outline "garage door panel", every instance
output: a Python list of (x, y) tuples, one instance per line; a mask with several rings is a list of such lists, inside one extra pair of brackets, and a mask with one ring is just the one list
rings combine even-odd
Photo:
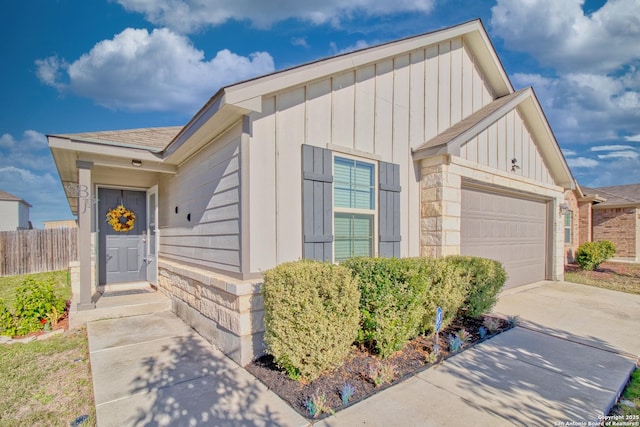
[(461, 250), (461, 254), (495, 259), (502, 262), (509, 276), (506, 287), (512, 287), (545, 279), (547, 246), (546, 241), (547, 222), (546, 217), (546, 206), (544, 202), (518, 198), (507, 195), (466, 188), (462, 188)]

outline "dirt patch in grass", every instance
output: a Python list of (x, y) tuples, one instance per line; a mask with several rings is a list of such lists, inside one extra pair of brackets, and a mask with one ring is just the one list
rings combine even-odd
[(608, 289), (640, 295), (640, 264), (612, 262), (606, 262), (601, 264), (597, 270), (593, 271), (589, 271), (581, 270), (577, 264), (570, 264), (565, 267), (565, 280), (570, 282)]
[(0, 426), (28, 425), (33, 426), (68, 426), (82, 415), (88, 416), (87, 422), (81, 425), (95, 425), (95, 411), (86, 330), (75, 330), (52, 337), (46, 340), (0, 346), (0, 381), (3, 385), (3, 392), (0, 396)]
[[(401, 350), (386, 359), (382, 360), (363, 349), (354, 347), (345, 363), (334, 371), (326, 373), (309, 384), (292, 380), (274, 363), (272, 356), (263, 356), (245, 368), (287, 402), (302, 415), (308, 418), (313, 418), (308, 410), (307, 402), (324, 397), (325, 412), (317, 415), (316, 419), (324, 418), (332, 412), (341, 410), (413, 375), (441, 361), (452, 354), (449, 348), (448, 336), (464, 329), (470, 334), (470, 340), (463, 346), (462, 351), (471, 347), (482, 340), (478, 331), (484, 319), (460, 318), (439, 333), (440, 354), (436, 359), (433, 355), (434, 337), (421, 336), (413, 340)], [(347, 404), (342, 403), (341, 392), (346, 383), (354, 389), (353, 395)], [(390, 382), (376, 385), (376, 376), (379, 381), (381, 376), (375, 373), (385, 372), (391, 375)], [(509, 328), (507, 322), (498, 319), (499, 328), (496, 334)]]

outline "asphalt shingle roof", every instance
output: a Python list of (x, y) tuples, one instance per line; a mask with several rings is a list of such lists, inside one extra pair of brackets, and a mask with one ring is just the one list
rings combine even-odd
[(630, 184), (626, 185), (612, 186), (595, 188), (581, 187), (584, 193), (591, 195), (597, 194), (607, 200), (599, 205), (606, 205), (637, 204), (640, 204), (640, 184)]
[(169, 144), (182, 129), (182, 126), (175, 126), (171, 127), (161, 127), (119, 130), (55, 135), (59, 137), (68, 138), (74, 140), (112, 145), (121, 145), (151, 149), (155, 151), (160, 151), (166, 148)]
[(30, 204), (21, 198), (5, 191), (1, 190), (0, 191), (0, 200), (7, 201), (17, 201), (22, 202), (30, 206), (32, 206)]

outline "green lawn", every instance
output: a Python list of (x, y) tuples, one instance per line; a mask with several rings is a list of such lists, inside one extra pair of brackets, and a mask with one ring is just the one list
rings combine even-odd
[[(86, 330), (77, 330), (50, 337), (41, 341), (0, 345), (0, 383), (3, 387), (0, 396), (0, 426), (68, 426), (79, 417), (84, 415), (89, 417), (87, 422), (81, 425), (95, 425), (95, 411)], [(36, 280), (53, 280), (57, 294), (68, 300), (72, 296), (66, 271), (55, 272), (29, 275)], [(0, 297), (9, 303), (13, 303), (15, 290), (27, 276), (0, 277)]]
[[(631, 402), (636, 406), (633, 408), (623, 404), (619, 403), (613, 408), (612, 414), (617, 415), (627, 415), (640, 416), (640, 369), (636, 369), (633, 373), (630, 380), (621, 397), (621, 400), (626, 400)], [(640, 419), (640, 418), (634, 418), (636, 424)]]
[(585, 271), (575, 267), (565, 269), (565, 281), (591, 286), (640, 295), (640, 264), (612, 262), (606, 262), (601, 265), (597, 271)]
[(0, 382), (3, 386), (3, 391), (0, 395), (0, 426), (68, 426), (80, 416), (86, 415), (90, 418), (83, 425), (95, 425), (95, 412), (86, 331), (81, 330), (58, 335), (42, 341), (35, 341), (25, 344), (0, 345)]
[(61, 270), (63, 271), (58, 271), (43, 273), (5, 277), (0, 277), (0, 299), (4, 300), (9, 306), (13, 305), (15, 295), (15, 291), (28, 277), (32, 277), (37, 280), (48, 281), (52, 281), (55, 285), (56, 294), (67, 300), (71, 299), (71, 288), (67, 270)]

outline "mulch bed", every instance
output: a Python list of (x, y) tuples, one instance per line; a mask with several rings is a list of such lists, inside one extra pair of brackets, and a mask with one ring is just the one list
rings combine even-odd
[[(460, 318), (439, 333), (440, 352), (436, 361), (428, 359), (433, 350), (434, 338), (421, 336), (413, 340), (401, 350), (382, 360), (364, 349), (353, 347), (351, 353), (344, 364), (333, 372), (329, 372), (310, 383), (291, 380), (274, 362), (271, 356), (263, 356), (246, 367), (246, 369), (289, 404), (303, 416), (310, 418), (305, 403), (314, 396), (324, 395), (326, 399), (326, 406), (335, 412), (346, 408), (382, 390), (400, 382), (438, 363), (450, 356), (448, 338), (449, 334), (454, 334), (463, 328), (471, 335), (470, 339), (463, 347), (461, 351), (470, 348), (482, 340), (478, 331), (484, 319)], [(394, 378), (393, 382), (383, 385), (376, 386), (371, 376), (371, 368), (381, 364), (393, 366)], [(345, 383), (350, 384), (355, 390), (353, 397), (346, 406), (342, 404), (340, 392)], [(499, 319), (500, 326), (497, 332), (487, 336), (486, 340), (510, 328), (506, 321)], [(331, 414), (321, 413), (315, 419), (321, 419)]]

